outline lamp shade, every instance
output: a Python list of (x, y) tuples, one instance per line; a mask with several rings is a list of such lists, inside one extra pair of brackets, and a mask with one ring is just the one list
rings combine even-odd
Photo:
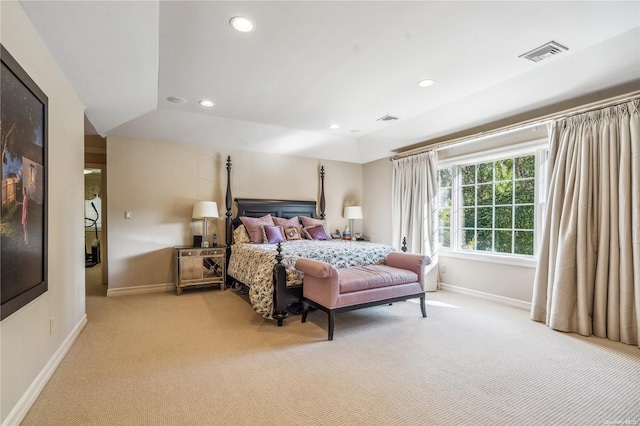
[(192, 217), (193, 219), (214, 218), (219, 218), (217, 204), (218, 203), (210, 201), (199, 201), (194, 204)]
[(360, 206), (346, 206), (345, 205), (343, 214), (344, 218), (349, 219), (361, 219), (363, 218), (362, 207)]

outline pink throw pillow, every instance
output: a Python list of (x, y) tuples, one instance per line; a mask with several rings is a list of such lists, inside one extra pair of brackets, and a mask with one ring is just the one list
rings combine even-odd
[(245, 227), (249, 236), (251, 243), (258, 244), (262, 244), (264, 239), (263, 235), (262, 226), (269, 225), (274, 227), (274, 223), (270, 214), (264, 216), (259, 218), (247, 217), (240, 217), (241, 222)]
[(283, 227), (286, 231), (287, 228), (293, 227), (297, 228), (299, 235), (303, 235), (302, 227), (299, 220), (298, 216), (296, 216), (289, 219), (282, 218), (278, 217), (272, 217), (273, 220), (275, 225), (279, 225)]

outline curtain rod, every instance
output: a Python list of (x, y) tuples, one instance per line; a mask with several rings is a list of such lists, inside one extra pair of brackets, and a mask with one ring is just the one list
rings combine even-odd
[(640, 90), (625, 94), (613, 97), (560, 111), (531, 119), (521, 121), (513, 124), (500, 127), (487, 131), (459, 137), (443, 141), (430, 144), (400, 152), (390, 158), (391, 161), (398, 159), (407, 157), (429, 151), (477, 139), (517, 130), (545, 123), (545, 122), (600, 109), (618, 104), (624, 103), (640, 96)]

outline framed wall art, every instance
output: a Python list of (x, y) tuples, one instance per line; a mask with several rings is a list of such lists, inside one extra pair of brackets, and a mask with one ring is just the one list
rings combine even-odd
[(2, 160), (0, 164), (2, 179), (2, 206), (0, 220), (0, 320), (3, 320), (47, 291), (47, 145), (48, 123), (48, 98), (4, 47), (0, 45), (1, 72), (0, 107), (0, 129)]

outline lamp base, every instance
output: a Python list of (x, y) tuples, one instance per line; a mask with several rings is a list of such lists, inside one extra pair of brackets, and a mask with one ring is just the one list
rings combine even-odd
[(207, 248), (209, 247), (208, 236), (208, 220), (205, 216), (204, 221), (204, 237), (201, 246), (203, 248)]

